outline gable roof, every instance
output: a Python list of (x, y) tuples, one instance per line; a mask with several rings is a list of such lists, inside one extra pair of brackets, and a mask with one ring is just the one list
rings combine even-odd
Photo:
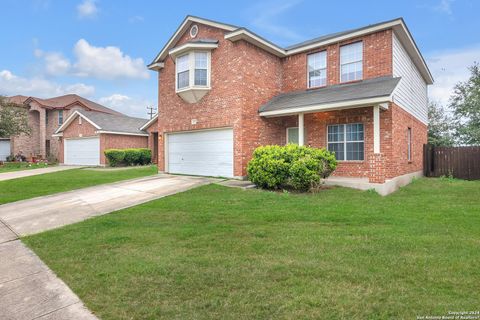
[(223, 23), (208, 19), (198, 17), (190, 15), (187, 15), (183, 21), (172, 36), (167, 42), (152, 62), (146, 67), (151, 68), (156, 64), (164, 60), (168, 56), (168, 52), (176, 43), (184, 33), (192, 24), (197, 23), (203, 24), (215, 27), (229, 31), (232, 31), (238, 29), (238, 27), (230, 24)]
[[(32, 101), (36, 102), (42, 106), (48, 109), (66, 109), (75, 105), (75, 104), (79, 104), (90, 110), (105, 113), (111, 114), (122, 115), (121, 113), (109, 108), (75, 94), (66, 94), (68, 95), (59, 96), (51, 98), (45, 99), (34, 97), (29, 97), (22, 102), (27, 104)], [(14, 96), (13, 98), (19, 96)]]
[(265, 115), (274, 114), (276, 110), (282, 113), (287, 113), (294, 109), (331, 104), (342, 102), (350, 102), (354, 100), (363, 100), (382, 97), (386, 98), (390, 97), (399, 82), (401, 78), (385, 77), (370, 79), (348, 84), (344, 84), (334, 85), (318, 89), (298, 91), (280, 94), (274, 97), (259, 108), (259, 113)]
[(402, 18), (398, 18), (340, 32), (332, 33), (283, 48), (268, 40), (243, 27), (239, 27), (210, 20), (191, 16), (187, 16), (177, 30), (154, 60), (148, 67), (153, 70), (162, 68), (164, 59), (168, 56), (168, 52), (192, 23), (196, 22), (220, 28), (230, 32), (225, 34), (224, 38), (233, 41), (244, 40), (265, 50), (281, 58), (307, 51), (330, 44), (384, 30), (392, 28), (417, 67), (425, 81), (429, 84), (433, 84), (433, 77), (410, 32)]
[(146, 119), (131, 117), (124, 115), (118, 115), (96, 112), (80, 110), (77, 110), (71, 114), (61, 126), (57, 130), (54, 134), (58, 134), (64, 131), (77, 116), (80, 116), (91, 124), (97, 129), (97, 133), (106, 133), (119, 134), (136, 135), (149, 136), (146, 132), (140, 129), (147, 121)]
[(146, 130), (148, 128), (157, 121), (158, 117), (158, 112), (156, 115), (149, 120), (141, 127), (140, 126), (140, 130)]

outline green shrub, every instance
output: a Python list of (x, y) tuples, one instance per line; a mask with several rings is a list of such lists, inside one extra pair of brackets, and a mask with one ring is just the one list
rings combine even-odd
[(151, 150), (146, 148), (141, 148), (143, 149), (139, 149), (140, 155), (140, 164), (144, 165), (149, 164), (151, 163), (152, 155), (152, 154)]
[(319, 185), (322, 178), (328, 177), (335, 169), (337, 163), (334, 154), (324, 149), (320, 149), (292, 144), (284, 146), (263, 146), (258, 148), (254, 151), (253, 156), (247, 167), (247, 172), (250, 180), (258, 186), (262, 188), (270, 189), (289, 188), (305, 191), (315, 187)]
[(108, 162), (110, 166), (115, 167), (120, 165), (124, 163), (125, 153), (125, 151), (121, 149), (108, 149), (104, 151), (104, 153)]
[(131, 166), (140, 164), (141, 155), (139, 149), (125, 149), (125, 154), (124, 161), (127, 165)]
[(151, 150), (146, 148), (130, 148), (128, 149), (109, 149), (104, 152), (110, 166), (114, 167), (122, 165), (124, 166), (145, 165), (151, 163)]

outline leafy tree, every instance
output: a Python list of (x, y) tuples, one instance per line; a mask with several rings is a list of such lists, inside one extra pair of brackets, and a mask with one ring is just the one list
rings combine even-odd
[(471, 75), (469, 79), (464, 82), (460, 82), (455, 86), (453, 94), (450, 101), (450, 107), (453, 112), (455, 124), (455, 136), (460, 144), (469, 145), (476, 145), (480, 144), (480, 66), (478, 63), (474, 63), (474, 65), (469, 68)]
[(4, 97), (0, 96), (0, 137), (7, 138), (11, 136), (15, 136), (23, 133), (30, 134), (30, 128), (28, 124), (28, 111), (23, 107), (11, 102)]
[(453, 131), (451, 115), (449, 116), (444, 107), (436, 103), (432, 102), (429, 106), (428, 111), (428, 117), (429, 121), (428, 130), (428, 143), (437, 146), (452, 146), (454, 143), (454, 139), (452, 135), (452, 129)]

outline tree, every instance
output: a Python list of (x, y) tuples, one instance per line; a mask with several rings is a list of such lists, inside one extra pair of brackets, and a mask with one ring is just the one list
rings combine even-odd
[(21, 134), (30, 134), (30, 128), (28, 124), (28, 113), (27, 109), (17, 104), (11, 102), (4, 97), (0, 96), (0, 137), (7, 138)]
[(428, 143), (437, 146), (452, 146), (454, 143), (454, 139), (452, 135), (452, 121), (451, 116), (449, 116), (444, 107), (436, 103), (432, 102), (429, 106), (428, 111), (428, 117), (429, 121), (428, 130)]
[(460, 144), (467, 145), (476, 145), (480, 144), (480, 66), (478, 63), (474, 63), (469, 69), (471, 73), (470, 78), (464, 82), (460, 82), (455, 86), (453, 94), (450, 101), (450, 107), (453, 112), (455, 128), (455, 135)]

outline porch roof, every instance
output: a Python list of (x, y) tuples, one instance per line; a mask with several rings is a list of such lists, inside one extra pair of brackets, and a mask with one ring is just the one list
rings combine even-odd
[(298, 113), (301, 112), (312, 112), (332, 110), (358, 106), (384, 103), (391, 101), (391, 96), (401, 78), (388, 76), (365, 80), (353, 83), (329, 86), (318, 89), (298, 91), (281, 94), (274, 97), (264, 105), (260, 107), (259, 112), (261, 116), (278, 116)]

